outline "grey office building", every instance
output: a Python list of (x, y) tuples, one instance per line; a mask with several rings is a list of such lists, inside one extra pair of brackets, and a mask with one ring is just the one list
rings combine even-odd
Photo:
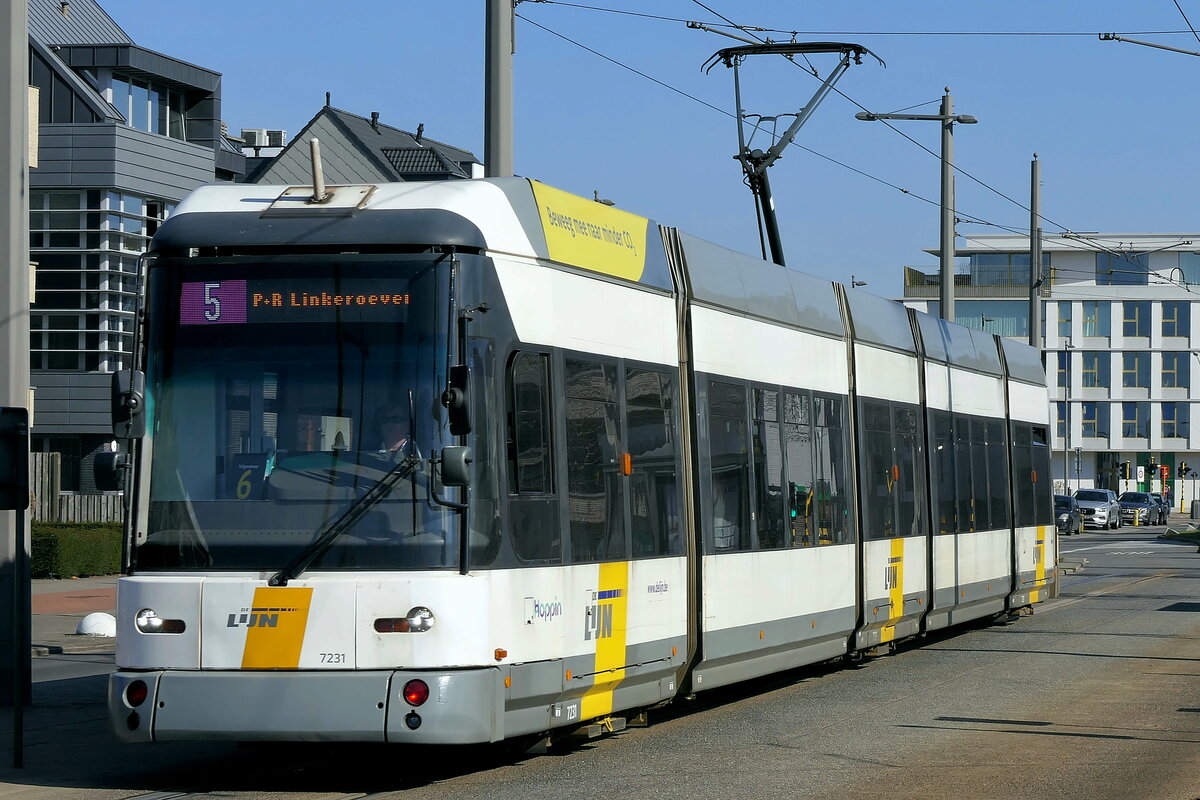
[(112, 441), (109, 413), (110, 373), (130, 363), (139, 284), (139, 258), (160, 223), (178, 201), (197, 186), (216, 180), (236, 180), (245, 172), (245, 156), (221, 134), (221, 74), (136, 45), (94, 0), (28, 0), (30, 82), (39, 89), (37, 166), (30, 170), (30, 259), (36, 266), (36, 291), (31, 316), (31, 382), (35, 389), (33, 450), (62, 453), (62, 490), (92, 490), (90, 456)]

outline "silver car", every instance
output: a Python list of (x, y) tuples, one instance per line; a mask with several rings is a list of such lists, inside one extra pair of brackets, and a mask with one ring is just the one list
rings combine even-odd
[(1085, 527), (1089, 525), (1103, 528), (1116, 529), (1121, 526), (1121, 511), (1116, 495), (1113, 491), (1105, 489), (1080, 489), (1074, 492), (1074, 496), (1082, 512)]

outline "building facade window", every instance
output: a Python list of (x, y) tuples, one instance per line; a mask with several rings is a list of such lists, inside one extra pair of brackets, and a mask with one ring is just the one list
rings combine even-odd
[(1124, 438), (1149, 438), (1150, 414), (1150, 402), (1124, 402), (1122, 406), (1122, 434)]
[(1109, 404), (1100, 402), (1082, 402), (1081, 407), (1081, 414), (1082, 434), (1083, 438), (1099, 438), (1106, 439), (1110, 436), (1109, 427)]
[(1163, 301), (1162, 306), (1162, 337), (1188, 337), (1190, 333), (1190, 302), (1184, 301)]
[(1060, 301), (1058, 304), (1058, 336), (1061, 338), (1071, 338), (1072, 307), (1072, 303)]
[(151, 83), (117, 72), (112, 72), (106, 98), (125, 118), (127, 126), (177, 139), (186, 139), (186, 121), (185, 99), (183, 93), (165, 86)]
[(1186, 388), (1190, 386), (1189, 361), (1190, 352), (1163, 352), (1162, 357), (1162, 387), (1167, 388)]
[(1110, 364), (1109, 351), (1083, 351), (1082, 356), (1082, 386), (1086, 388), (1110, 388)]
[(1179, 255), (1179, 263), (1180, 269), (1183, 275), (1183, 281), (1187, 284), (1200, 284), (1200, 253), (1194, 252), (1181, 252)]
[(1110, 301), (1083, 301), (1081, 311), (1082, 333), (1083, 337), (1102, 337), (1106, 338), (1110, 336), (1111, 318)]
[(1095, 270), (1096, 285), (1148, 285), (1149, 272), (1147, 254), (1137, 253), (1114, 254), (1106, 253), (1096, 253)]
[(95, 190), (30, 192), (30, 259), (36, 263), (36, 293), (30, 316), (30, 357), (33, 370), (94, 371), (110, 372), (127, 366), (131, 352), (138, 285), (138, 255), (146, 249), (149, 239), (172, 207), (164, 201), (128, 194)]
[(1128, 351), (1123, 353), (1122, 386), (1133, 388), (1150, 388), (1150, 361), (1148, 352), (1141, 351), (1135, 352)]
[(1056, 436), (1061, 439), (1067, 439), (1067, 403), (1063, 401), (1055, 401), (1056, 413)]
[(1059, 351), (1057, 359), (1058, 363), (1057, 376), (1057, 387), (1068, 387), (1070, 384), (1070, 353), (1067, 351)]
[(1150, 301), (1123, 301), (1123, 336), (1128, 337), (1150, 337)]
[(1177, 403), (1172, 402), (1161, 404), (1162, 416), (1161, 433), (1164, 438), (1189, 438), (1190, 434), (1189, 426), (1190, 407), (1185, 403)]

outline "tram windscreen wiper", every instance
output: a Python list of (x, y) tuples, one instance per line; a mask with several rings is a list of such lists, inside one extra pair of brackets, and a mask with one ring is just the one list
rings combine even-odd
[(365, 493), (354, 501), (338, 518), (331, 523), (291, 562), (269, 579), (268, 586), (281, 587), (302, 573), (318, 558), (325, 553), (335, 540), (352, 527), (375, 505), (383, 499), (397, 482), (411, 474), (421, 460), (413, 454), (398, 463)]

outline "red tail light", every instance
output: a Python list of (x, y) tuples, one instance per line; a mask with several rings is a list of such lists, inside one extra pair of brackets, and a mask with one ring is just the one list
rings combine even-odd
[(135, 680), (126, 687), (125, 694), (125, 698), (128, 705), (133, 708), (137, 708), (144, 703), (148, 696), (148, 686), (143, 680)]
[(403, 695), (406, 702), (414, 707), (422, 705), (428, 699), (429, 693), (429, 688), (423, 680), (415, 679), (406, 683), (403, 690)]

